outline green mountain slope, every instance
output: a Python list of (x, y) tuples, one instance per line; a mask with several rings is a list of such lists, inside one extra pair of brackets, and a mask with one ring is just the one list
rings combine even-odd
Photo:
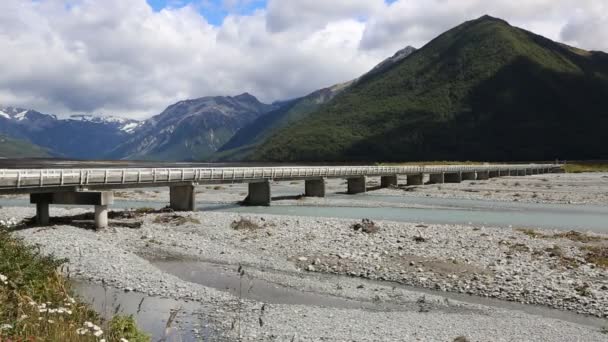
[(277, 131), (285, 127), (294, 122), (302, 120), (336, 95), (349, 86), (353, 82), (349, 82), (318, 90), (306, 96), (285, 102), (279, 108), (264, 115), (241, 129), (223, 146), (219, 150), (211, 159), (219, 161), (230, 161), (247, 159), (255, 148)]
[(379, 72), (367, 75), (306, 118), (281, 130), (265, 141), (253, 154), (252, 159), (275, 161), (329, 161), (352, 160), (378, 161), (425, 160), (498, 160), (607, 158), (608, 152), (603, 146), (605, 133), (608, 128), (608, 55), (600, 52), (589, 52), (566, 46), (510, 25), (499, 19), (485, 16), (465, 23), (441, 35), (407, 58)]
[(10, 138), (4, 135), (0, 135), (0, 158), (20, 158), (43, 157), (49, 157), (50, 155), (49, 151), (39, 146), (30, 143), (26, 141)]

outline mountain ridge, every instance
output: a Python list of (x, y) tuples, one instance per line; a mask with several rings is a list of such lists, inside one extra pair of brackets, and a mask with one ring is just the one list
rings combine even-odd
[[(494, 160), (574, 158), (596, 158), (607, 154), (601, 152), (598, 127), (607, 127), (607, 118), (602, 109), (608, 97), (608, 55), (601, 52), (589, 52), (557, 43), (528, 31), (514, 27), (501, 19), (486, 16), (464, 23), (438, 36), (406, 59), (381, 72), (365, 76), (338, 97), (310, 115), (307, 120), (296, 123), (276, 133), (254, 152), (250, 159), (264, 161), (357, 161), (418, 159), (422, 160), (465, 159)], [(574, 112), (597, 124), (581, 123), (574, 118)], [(532, 144), (535, 135), (545, 139), (545, 145)]]

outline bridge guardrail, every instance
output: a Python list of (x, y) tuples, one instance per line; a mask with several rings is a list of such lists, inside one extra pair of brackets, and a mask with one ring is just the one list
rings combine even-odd
[(129, 169), (48, 169), (0, 170), (0, 191), (4, 190), (55, 187), (73, 187), (127, 185), (136, 185), (149, 186), (153, 184), (179, 183), (190, 182), (204, 183), (227, 182), (249, 182), (266, 179), (277, 180), (302, 179), (319, 177), (332, 178), (345, 178), (361, 176), (372, 176), (401, 175), (424, 173), (442, 173), (458, 172), (518, 170), (536, 168), (557, 168), (561, 165), (551, 164), (517, 164), (513, 165), (445, 165), (435, 166), (423, 165), (401, 166), (307, 167), (258, 167), (210, 168), (151, 168)]

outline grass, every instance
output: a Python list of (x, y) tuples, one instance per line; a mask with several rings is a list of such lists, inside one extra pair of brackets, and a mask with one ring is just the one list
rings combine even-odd
[(22, 240), (12, 237), (7, 230), (0, 228), (0, 288), (0, 326), (4, 327), (0, 332), (0, 340), (27, 341), (100, 341), (104, 339), (109, 342), (118, 341), (124, 338), (132, 342), (150, 341), (149, 337), (138, 329), (132, 316), (117, 316), (105, 322), (90, 306), (74, 296), (69, 283), (58, 270), (67, 260), (41, 254), (38, 247), (26, 245)]
[(570, 240), (576, 242), (586, 243), (603, 241), (608, 240), (607, 238), (599, 236), (590, 235), (576, 231), (570, 231), (562, 233), (558, 233), (551, 235), (547, 235), (530, 228), (516, 228), (515, 230), (520, 232), (532, 238), (537, 238), (552, 239), (561, 238)]
[(563, 166), (566, 173), (572, 173), (593, 172), (608, 172), (608, 163), (571, 163), (573, 164), (568, 163)]
[(262, 227), (248, 218), (241, 218), (238, 220), (236, 220), (231, 223), (231, 228), (238, 231), (252, 231), (262, 229)]
[(169, 214), (165, 215), (161, 215), (156, 217), (153, 222), (157, 224), (171, 224), (175, 226), (179, 226), (187, 224), (201, 224), (200, 220), (187, 216), (182, 216), (175, 214)]
[(585, 246), (584, 250), (586, 250), (587, 254), (585, 257), (586, 261), (594, 264), (601, 267), (608, 268), (608, 246)]

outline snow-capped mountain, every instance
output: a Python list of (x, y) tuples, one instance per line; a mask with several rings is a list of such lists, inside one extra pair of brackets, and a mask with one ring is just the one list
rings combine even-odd
[(259, 102), (254, 96), (246, 93), (236, 96), (225, 96), (205, 97), (177, 102), (158, 115), (147, 120), (122, 144), (115, 149), (109, 156), (114, 159), (145, 159), (168, 160), (195, 160), (204, 158), (215, 152), (241, 128), (274, 108), (274, 106)]
[(54, 115), (41, 113), (30, 109), (0, 106), (0, 133), (13, 138), (24, 140), (49, 149), (53, 153), (57, 155), (74, 158), (91, 159), (100, 158), (130, 137), (144, 122), (111, 116), (75, 115), (65, 119), (61, 119)]

